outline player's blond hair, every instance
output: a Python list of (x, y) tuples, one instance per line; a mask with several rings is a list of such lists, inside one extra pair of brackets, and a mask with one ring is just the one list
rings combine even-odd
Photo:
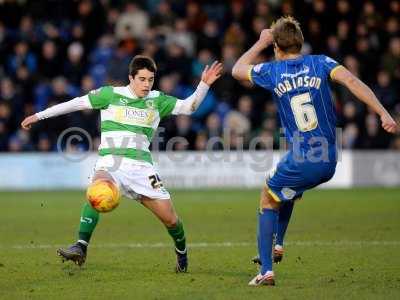
[(295, 54), (300, 52), (304, 42), (304, 38), (301, 30), (299, 22), (291, 16), (287, 16), (279, 18), (271, 27), (274, 41), (282, 52), (288, 53)]

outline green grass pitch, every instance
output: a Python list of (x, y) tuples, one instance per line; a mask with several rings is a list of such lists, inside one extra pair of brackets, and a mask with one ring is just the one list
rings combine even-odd
[(184, 223), (190, 248), (189, 274), (174, 274), (173, 269), (175, 261), (171, 240), (162, 226), (142, 205), (124, 198), (119, 208), (110, 214), (103, 215), (93, 238), (86, 264), (83, 268), (67, 263), (62, 264), (56, 253), (57, 246), (65, 246), (74, 241), (79, 219), (80, 208), (84, 197), (84, 192), (0, 192), (0, 299), (107, 299), (359, 299), (400, 299), (400, 189), (386, 189), (370, 188), (346, 190), (316, 190), (306, 193), (304, 199), (296, 204), (293, 217), (288, 229), (286, 250), (283, 262), (275, 267), (277, 287), (248, 288), (247, 283), (256, 273), (256, 267), (250, 263), (251, 257), (256, 254), (256, 216), (259, 192), (255, 190), (231, 190), (171, 191), (175, 206)]

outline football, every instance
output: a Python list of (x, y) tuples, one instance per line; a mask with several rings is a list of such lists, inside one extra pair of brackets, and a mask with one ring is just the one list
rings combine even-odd
[(119, 205), (120, 201), (119, 192), (117, 187), (112, 183), (108, 181), (104, 180), (97, 180), (88, 187), (87, 192), (87, 199), (93, 208), (97, 211), (102, 213), (109, 212), (115, 209)]

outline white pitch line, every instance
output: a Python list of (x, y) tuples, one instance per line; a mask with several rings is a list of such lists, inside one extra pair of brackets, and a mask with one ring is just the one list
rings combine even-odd
[[(346, 246), (350, 247), (355, 246), (389, 246), (400, 247), (400, 241), (370, 241), (289, 241), (285, 243), (285, 245), (292, 246), (300, 246), (311, 247), (315, 246), (322, 247)], [(151, 248), (170, 248), (173, 243), (163, 243), (120, 243), (94, 244), (89, 247), (94, 248), (142, 248), (146, 249)], [(188, 243), (188, 248), (228, 248), (243, 247), (256, 246), (256, 243), (244, 242), (201, 242), (197, 243)], [(67, 245), (57, 244), (36, 244), (21, 245), (0, 245), (0, 249), (47, 249), (63, 247)]]

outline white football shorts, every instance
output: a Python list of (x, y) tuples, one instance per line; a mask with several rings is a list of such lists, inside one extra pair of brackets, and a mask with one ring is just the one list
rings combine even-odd
[(109, 155), (104, 156), (100, 156), (97, 161), (94, 169), (94, 173), (99, 170), (105, 171), (109, 173), (117, 184), (121, 194), (131, 199), (140, 200), (142, 195), (152, 199), (161, 200), (166, 200), (170, 199), (170, 194), (164, 187), (158, 173), (152, 164), (119, 156)]

